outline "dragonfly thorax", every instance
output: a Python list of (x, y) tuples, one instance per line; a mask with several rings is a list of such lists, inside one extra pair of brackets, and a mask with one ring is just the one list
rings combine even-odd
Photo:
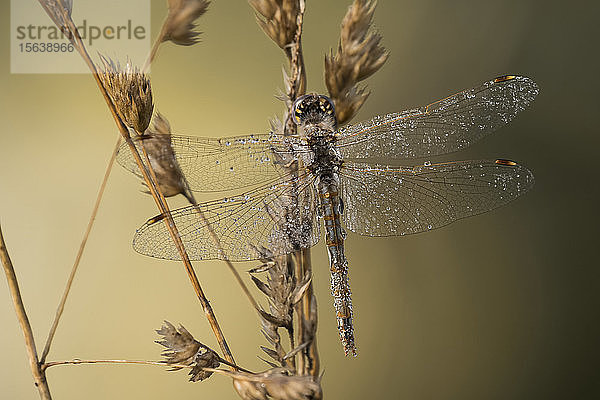
[(328, 97), (316, 94), (308, 94), (298, 98), (293, 106), (294, 120), (299, 129), (299, 134), (303, 136), (311, 152), (310, 160), (308, 160), (307, 167), (310, 171), (319, 176), (329, 175), (333, 172), (337, 172), (342, 162), (342, 158), (335, 146), (336, 138), (335, 132), (337, 125), (337, 120), (333, 103)]
[(328, 135), (314, 135), (308, 138), (308, 146), (311, 151), (311, 156), (307, 166), (308, 170), (309, 170), (316, 175), (322, 177), (331, 175), (333, 173), (337, 173), (342, 164), (342, 156), (335, 146), (335, 135), (332, 134)]

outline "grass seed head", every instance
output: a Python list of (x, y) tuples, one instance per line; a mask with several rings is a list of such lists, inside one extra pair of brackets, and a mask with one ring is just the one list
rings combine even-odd
[(189, 46), (199, 42), (199, 37), (201, 33), (196, 30), (197, 26), (195, 21), (207, 11), (210, 2), (206, 0), (168, 0), (169, 11), (165, 25), (165, 33), (163, 41), (171, 41), (176, 44), (185, 46)]
[[(212, 372), (204, 370), (204, 368), (217, 368), (220, 364), (220, 359), (216, 352), (196, 340), (181, 324), (178, 330), (169, 322), (164, 320), (164, 325), (156, 332), (164, 338), (155, 342), (167, 348), (160, 354), (166, 358), (166, 364), (180, 364), (193, 366), (190, 372), (190, 381), (201, 381), (211, 376)], [(170, 370), (178, 370), (182, 367), (174, 367)]]
[(367, 78), (379, 70), (387, 60), (389, 53), (381, 44), (382, 36), (371, 30), (372, 20), (376, 2), (369, 0), (355, 0), (347, 12), (342, 22), (340, 40), (337, 53), (330, 52), (325, 58), (325, 80), (330, 96), (334, 102), (339, 124), (347, 122), (354, 116), (369, 96), (369, 92), (357, 86), (359, 82)]
[(294, 41), (294, 37), (297, 29), (297, 16), (300, 11), (298, 0), (249, 0), (249, 2), (256, 12), (257, 21), (259, 25), (268, 37), (272, 39), (280, 48), (285, 49)]
[(144, 133), (148, 127), (153, 113), (153, 100), (150, 81), (147, 75), (142, 73), (128, 61), (124, 67), (110, 59), (100, 55), (102, 65), (99, 74), (101, 80), (112, 100), (120, 116), (125, 124), (136, 131), (140, 135)]

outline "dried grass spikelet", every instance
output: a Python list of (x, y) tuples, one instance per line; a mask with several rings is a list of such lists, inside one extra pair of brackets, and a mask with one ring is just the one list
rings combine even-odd
[(164, 32), (163, 41), (171, 41), (176, 44), (185, 46), (189, 46), (199, 42), (200, 32), (196, 31), (197, 27), (195, 21), (207, 11), (210, 1), (204, 0), (168, 0), (168, 15), (163, 28)]
[[(220, 358), (217, 353), (208, 347), (197, 341), (193, 337), (181, 324), (178, 330), (169, 322), (164, 320), (164, 325), (156, 332), (164, 338), (155, 342), (167, 348), (160, 356), (166, 357), (166, 363), (169, 364), (189, 365), (193, 366), (189, 373), (191, 382), (201, 381), (211, 376), (213, 372), (204, 370), (204, 368), (217, 368), (220, 364)], [(172, 371), (180, 370), (182, 367), (172, 367)]]
[(303, 376), (293, 375), (287, 370), (283, 368), (274, 368), (259, 374), (250, 374), (238, 372), (231, 372), (227, 374), (232, 376), (234, 387), (240, 397), (245, 400), (317, 400), (322, 399), (322, 389), (319, 382), (315, 381), (312, 376)]
[[(299, 283), (294, 276), (294, 268), (293, 264), (286, 262), (286, 257), (273, 257), (267, 249), (260, 249), (263, 264), (250, 270), (251, 278), (259, 290), (268, 297), (269, 311), (259, 310), (262, 327), (261, 331), (272, 347), (261, 346), (262, 350), (271, 358), (276, 361), (279, 365), (263, 360), (272, 366), (281, 366), (291, 368), (290, 358), (307, 344), (302, 344), (289, 352), (285, 351), (281, 343), (281, 339), (278, 329), (283, 328), (287, 330), (289, 335), (293, 335), (293, 314), (294, 306), (298, 303), (309, 286), (311, 279), (310, 275), (305, 276)], [(255, 275), (267, 272), (266, 281), (261, 280)]]
[(102, 68), (99, 72), (99, 76), (103, 84), (111, 98), (118, 112), (124, 123), (141, 135), (149, 126), (153, 111), (153, 101), (150, 81), (147, 75), (142, 73), (128, 61), (124, 67), (108, 58), (101, 55)]
[(294, 37), (297, 29), (297, 17), (300, 10), (298, 0), (249, 0), (250, 5), (255, 9), (256, 13), (257, 22), (264, 32), (281, 48), (285, 50), (288, 55), (290, 54), (288, 46), (294, 41)]
[(143, 135), (137, 137), (136, 142), (141, 143), (145, 150), (155, 174), (162, 193), (165, 197), (169, 197), (181, 194), (192, 203), (196, 203), (177, 160), (171, 141), (171, 128), (167, 119), (161, 114), (157, 112), (153, 119), (152, 124)]
[(363, 88), (359, 88), (357, 84), (379, 70), (388, 58), (389, 53), (381, 44), (382, 36), (371, 30), (372, 20), (377, 1), (369, 0), (355, 0), (347, 12), (341, 24), (341, 35), (337, 53), (334, 55), (332, 50), (325, 58), (325, 80), (330, 96), (334, 102), (339, 124), (343, 124), (351, 119), (366, 100), (370, 93)]
[(73, 4), (73, 0), (40, 0), (40, 3), (46, 12), (57, 26), (62, 29), (66, 33), (68, 33), (67, 22), (65, 19), (62, 9), (66, 10), (67, 18), (71, 19)]

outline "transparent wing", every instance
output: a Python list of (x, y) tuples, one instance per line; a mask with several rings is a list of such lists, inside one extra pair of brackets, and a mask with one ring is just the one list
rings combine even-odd
[(346, 227), (352, 231), (366, 236), (389, 236), (411, 234), (441, 227), (459, 219), (486, 212), (501, 206), (513, 200), (531, 188), (534, 182), (533, 176), (528, 169), (511, 161), (505, 160), (493, 161), (465, 161), (410, 167), (371, 166), (367, 164), (346, 162), (340, 173), (343, 199), (345, 203), (345, 210), (342, 216), (342, 220)]
[[(299, 248), (307, 248), (314, 245), (319, 239), (319, 228), (316, 215), (316, 201), (313, 175), (306, 174), (299, 177), (266, 185), (241, 195), (178, 209), (171, 212), (188, 254), (192, 260), (217, 259), (228, 259), (232, 261), (241, 261), (257, 259), (262, 256), (255, 249), (266, 248), (275, 255), (288, 254)], [(137, 252), (157, 258), (179, 260), (180, 256), (166, 228), (163, 215), (160, 215), (146, 222), (135, 234), (133, 246)], [(219, 239), (223, 252), (218, 249), (209, 232), (209, 225)], [(200, 215), (199, 210), (203, 213), (205, 219)]]
[[(221, 191), (252, 186), (272, 180), (285, 174), (286, 170), (283, 165), (290, 162), (294, 156), (290, 148), (294, 147), (301, 150), (303, 146), (296, 137), (286, 137), (270, 134), (263, 134), (225, 138), (209, 138), (171, 135), (170, 142), (171, 148), (158, 151), (150, 152), (150, 145), (147, 150), (153, 165), (166, 164), (172, 163), (173, 153), (181, 171), (187, 180), (191, 190), (206, 192)], [(124, 143), (119, 150), (117, 157), (118, 163), (128, 170), (140, 176), (138, 168), (126, 143)], [(146, 139), (139, 137), (135, 142), (140, 152), (145, 144)]]
[(524, 76), (504, 76), (484, 83), (477, 87), (463, 91), (421, 108), (376, 117), (370, 120), (343, 128), (339, 130), (338, 146), (344, 158), (359, 159), (384, 157), (393, 159), (426, 157), (458, 151), (467, 147), (510, 121), (533, 101), (539, 91), (535, 82)]

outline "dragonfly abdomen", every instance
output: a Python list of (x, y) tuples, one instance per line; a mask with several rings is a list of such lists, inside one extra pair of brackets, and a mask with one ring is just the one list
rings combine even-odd
[(331, 290), (334, 300), (338, 329), (345, 353), (356, 355), (356, 349), (354, 340), (353, 313), (348, 273), (348, 263), (344, 251), (344, 243), (345, 233), (340, 222), (340, 218), (342, 207), (338, 191), (338, 185), (334, 175), (322, 177), (319, 183), (319, 193), (320, 205), (324, 222), (326, 241), (330, 261), (331, 283)]

